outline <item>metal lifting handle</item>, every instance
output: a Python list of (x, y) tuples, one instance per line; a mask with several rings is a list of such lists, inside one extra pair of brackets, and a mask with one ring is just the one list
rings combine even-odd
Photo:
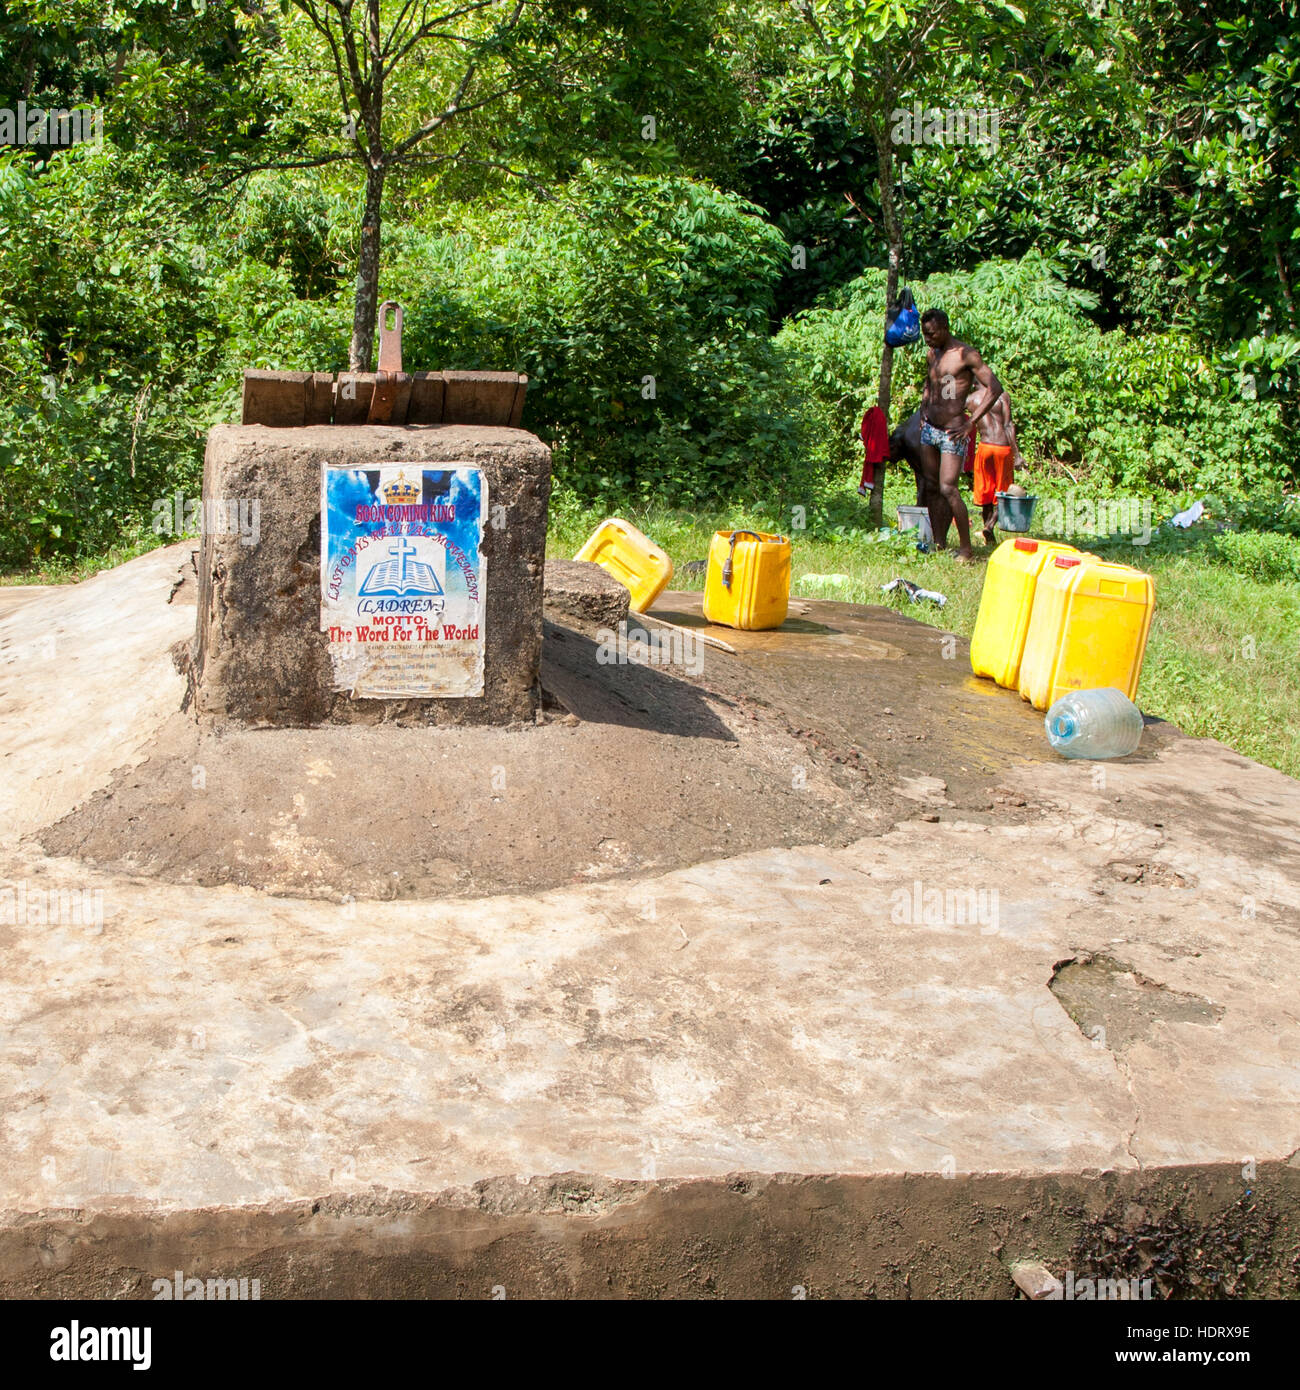
[[(391, 422), (402, 376), (402, 334), (403, 312), (401, 304), (395, 301), (385, 301), (380, 307), (378, 317), (379, 347), (377, 369), (367, 415), (367, 424), (386, 424)], [(390, 329), (386, 324), (391, 310), (395, 325)]]
[[(402, 373), (402, 341), (403, 309), (398, 301), (386, 301), (380, 306), (378, 318), (379, 347), (377, 368), (379, 372), (392, 373)], [(391, 309), (393, 313), (395, 322), (392, 330), (387, 327), (388, 313)]]

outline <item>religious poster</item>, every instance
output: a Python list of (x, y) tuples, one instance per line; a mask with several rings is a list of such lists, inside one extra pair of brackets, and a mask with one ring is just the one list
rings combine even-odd
[(487, 482), (481, 470), (465, 464), (416, 464), (365, 468), (326, 465), (322, 470), (321, 629), (328, 634), (335, 689), (359, 698), (466, 697), (482, 695), (484, 687), (484, 631), (485, 567), (482, 552), (483, 523), (488, 507)]

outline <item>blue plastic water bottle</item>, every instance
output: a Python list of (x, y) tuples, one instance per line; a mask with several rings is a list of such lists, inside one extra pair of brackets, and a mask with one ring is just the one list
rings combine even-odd
[(1045, 722), (1048, 739), (1054, 749), (1066, 758), (1101, 759), (1125, 756), (1135, 751), (1142, 739), (1143, 719), (1140, 711), (1122, 692), (1114, 688), (1099, 688), (1072, 692), (1059, 698), (1046, 713)]

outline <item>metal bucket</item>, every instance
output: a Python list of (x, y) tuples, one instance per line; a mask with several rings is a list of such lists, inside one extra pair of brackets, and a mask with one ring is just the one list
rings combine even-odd
[(933, 537), (928, 509), (923, 507), (899, 505), (897, 509), (897, 526), (900, 531), (917, 530), (919, 540), (929, 543), (933, 541)]
[(1008, 532), (1028, 532), (1038, 498), (1030, 496), (1023, 497), (1011, 496), (1004, 492), (998, 492), (996, 496), (997, 508), (997, 527)]

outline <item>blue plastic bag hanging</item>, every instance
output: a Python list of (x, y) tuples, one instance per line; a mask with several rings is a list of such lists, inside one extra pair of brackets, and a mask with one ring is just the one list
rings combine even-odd
[(885, 342), (891, 347), (900, 347), (917, 341), (920, 336), (920, 317), (910, 290), (903, 288), (900, 293), (897, 302), (888, 308), (886, 317)]

